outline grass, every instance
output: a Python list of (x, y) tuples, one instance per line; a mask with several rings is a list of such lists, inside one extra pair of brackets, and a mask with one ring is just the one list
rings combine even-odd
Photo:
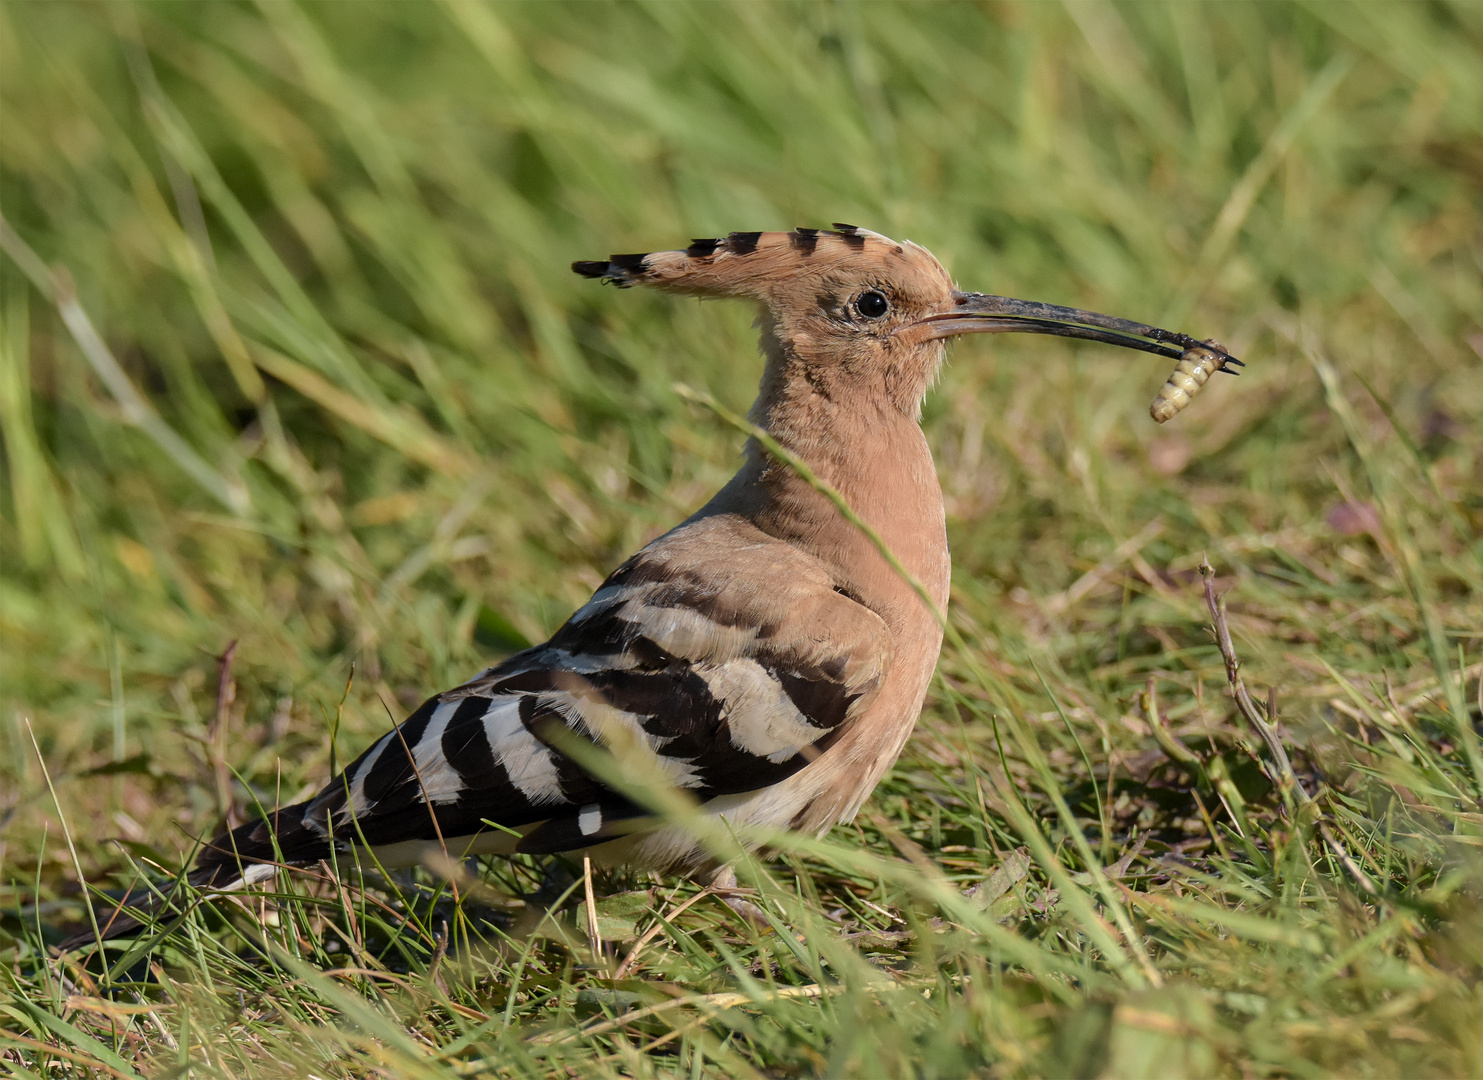
[[(0, 206), (13, 233), (0, 260), (0, 1061), (14, 1075), (395, 1076), (1477, 1075), (1483, 1071), (1483, 774), (1483, 9), (1471, 4), (1052, 5), (34, 4), (0, 4)], [(945, 488), (955, 565), (950, 641), (915, 739), (858, 818), (819, 842), (788, 839), (744, 870), (773, 924), (759, 931), (684, 880), (600, 879), (594, 949), (581, 890), (538, 927), (519, 900), (542, 875), (532, 862), (499, 862), (457, 882), (324, 872), (282, 877), (272, 891), (190, 911), (152, 950), (59, 956), (48, 947), (88, 918), (85, 889), (162, 882), (226, 816), (305, 794), (421, 697), (550, 632), (629, 551), (687, 513), (730, 474), (743, 437), (671, 387), (677, 381), (743, 412), (759, 375), (746, 311), (584, 285), (568, 262), (724, 232), (852, 221), (932, 247), (966, 287), (1108, 311), (1219, 338), (1250, 364), (1240, 380), (1220, 379), (1165, 429), (1145, 416), (1163, 364), (1059, 339), (980, 339), (958, 345), (924, 418)], [(1197, 570), (1213, 564), (1245, 678), (1259, 703), (1271, 688), (1305, 805), (1231, 700)]]

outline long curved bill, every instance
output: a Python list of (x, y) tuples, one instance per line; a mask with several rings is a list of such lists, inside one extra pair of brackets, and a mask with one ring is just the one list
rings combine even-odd
[(987, 294), (955, 292), (951, 309), (928, 316), (906, 329), (924, 332), (927, 340), (973, 333), (1035, 333), (1086, 339), (1151, 353), (1178, 360), (1189, 350), (1196, 348), (1213, 352), (1220, 361), (1217, 369), (1234, 375), (1244, 363), (1220, 349), (1185, 334), (1084, 310)]

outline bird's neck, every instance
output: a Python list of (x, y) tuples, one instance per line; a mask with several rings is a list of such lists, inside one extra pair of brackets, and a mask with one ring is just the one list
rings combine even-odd
[[(916, 419), (882, 394), (826, 392), (806, 379), (764, 380), (763, 392), (751, 415), (786, 449), (806, 463), (820, 480), (837, 490), (855, 513), (871, 527), (912, 577), (922, 584), (939, 609), (946, 609), (950, 571), (941, 490), (928, 444)], [(873, 541), (842, 516), (831, 500), (788, 466), (771, 458), (754, 439), (748, 446), (746, 464), (718, 498), (771, 535), (790, 541), (820, 559), (835, 575), (837, 587), (867, 604), (900, 631), (935, 618), (912, 589), (880, 554)]]

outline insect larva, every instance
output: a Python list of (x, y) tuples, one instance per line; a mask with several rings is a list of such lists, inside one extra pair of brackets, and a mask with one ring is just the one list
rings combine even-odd
[(1222, 345), (1209, 339), (1200, 346), (1192, 346), (1183, 353), (1174, 370), (1150, 406), (1150, 416), (1162, 425), (1185, 408), (1213, 373), (1222, 369), (1229, 359)]

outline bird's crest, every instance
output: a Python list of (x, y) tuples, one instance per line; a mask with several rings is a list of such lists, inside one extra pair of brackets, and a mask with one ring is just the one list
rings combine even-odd
[(935, 265), (930, 253), (910, 242), (900, 243), (873, 231), (837, 222), (830, 230), (798, 228), (790, 232), (732, 232), (727, 237), (696, 239), (684, 250), (615, 255), (604, 261), (576, 261), (571, 266), (576, 273), (624, 287), (641, 284), (692, 295), (750, 297), (766, 301), (772, 298), (777, 287), (786, 283), (796, 288), (800, 276), (825, 278), (847, 267), (896, 258), (920, 259), (923, 255)]

